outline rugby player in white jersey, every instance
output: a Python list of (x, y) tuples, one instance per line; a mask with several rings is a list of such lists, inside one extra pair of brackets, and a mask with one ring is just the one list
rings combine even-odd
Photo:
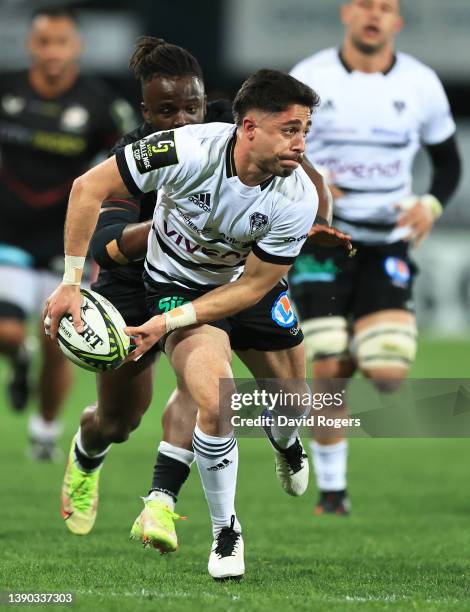
[[(323, 166), (329, 175), (334, 199), (334, 224), (351, 235), (358, 253), (352, 260), (340, 249), (325, 251), (306, 244), (290, 273), (291, 294), (297, 306), (304, 330), (307, 358), (313, 362), (313, 377), (324, 381), (317, 385), (316, 391), (334, 388), (333, 378), (348, 379), (358, 369), (383, 392), (395, 390), (407, 375), (416, 353), (416, 326), (412, 296), (412, 285), (416, 269), (409, 256), (410, 246), (417, 246), (429, 233), (459, 183), (460, 163), (454, 135), (455, 126), (444, 90), (435, 72), (409, 55), (394, 51), (394, 37), (404, 25), (398, 0), (352, 0), (342, 6), (341, 15), (346, 32), (342, 46), (321, 51), (297, 64), (290, 74), (318, 90), (322, 103), (307, 142), (307, 155), (316, 166)], [(347, 514), (350, 508), (346, 488), (347, 442), (342, 435), (328, 434), (312, 442), (312, 453), (320, 497), (315, 513)], [(434, 172), (428, 194), (416, 196), (411, 191), (411, 169), (414, 158), (421, 145), (429, 154)]]
[[(157, 133), (127, 147), (75, 181), (71, 194), (65, 234), (66, 268), (63, 282), (46, 303), (45, 315), (50, 321), (50, 336), (54, 340), (61, 315), (70, 311), (77, 329), (81, 330), (79, 282), (80, 270), (102, 201), (113, 197), (159, 190), (145, 266), (149, 309), (155, 316), (142, 326), (127, 329), (138, 345), (131, 358), (137, 359), (161, 339), (181, 385), (186, 386), (199, 408), (193, 446), (212, 520), (214, 540), (209, 561), (209, 573), (215, 578), (240, 577), (244, 574), (243, 541), (235, 510), (235, 495), (238, 452), (231, 425), (221, 419), (219, 403), (219, 378), (232, 378), (229, 333), (241, 327), (247, 353), (253, 352), (252, 372), (258, 378), (304, 379), (305, 369), (302, 335), (285, 296), (287, 287), (283, 279), (300, 250), (316, 217), (317, 192), (301, 165), (313, 107), (319, 102), (315, 93), (294, 78), (276, 71), (264, 70), (252, 75), (238, 92), (234, 105), (237, 126), (218, 124), (184, 127), (173, 131)], [(278, 472), (286, 488), (297, 495), (305, 491), (308, 471), (307, 464), (295, 427), (282, 431), (272, 428)], [(161, 315), (161, 302), (176, 290), (186, 303)]]

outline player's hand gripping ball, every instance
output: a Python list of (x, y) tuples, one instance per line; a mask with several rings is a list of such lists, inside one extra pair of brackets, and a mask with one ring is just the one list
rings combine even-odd
[(118, 368), (131, 350), (130, 339), (123, 331), (126, 324), (118, 310), (106, 299), (98, 293), (81, 288), (83, 299), (81, 309), (81, 317), (84, 329), (80, 334), (75, 330), (71, 315), (66, 315), (60, 320), (58, 334), (58, 343), (63, 353), (74, 363), (87, 370), (95, 372), (102, 372)]

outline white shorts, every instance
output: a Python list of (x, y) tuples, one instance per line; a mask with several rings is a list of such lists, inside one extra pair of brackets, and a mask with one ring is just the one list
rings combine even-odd
[(35, 314), (41, 313), (46, 299), (55, 290), (62, 280), (62, 275), (45, 270), (37, 270), (29, 268), (24, 268), (6, 265), (0, 265), (0, 317), (4, 317), (9, 310), (5, 310), (1, 307), (6, 304), (15, 306), (23, 311), (25, 317)]

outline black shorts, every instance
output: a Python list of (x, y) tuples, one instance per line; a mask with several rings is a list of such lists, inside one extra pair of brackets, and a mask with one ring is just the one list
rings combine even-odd
[(417, 270), (416, 265), (410, 260), (407, 242), (398, 242), (391, 244), (379, 245), (355, 244), (357, 251), (355, 257), (350, 258), (346, 250), (341, 247), (331, 249), (317, 247), (306, 243), (290, 272), (289, 279), (290, 292), (301, 320), (330, 316), (340, 316), (356, 320), (363, 316), (386, 309), (398, 309), (413, 312), (412, 286)]
[[(273, 351), (289, 349), (300, 344), (303, 340), (303, 335), (298, 323), (296, 315), (291, 305), (287, 291), (287, 286), (279, 284), (254, 306), (235, 315), (209, 324), (225, 331), (229, 336), (231, 349), (242, 351), (252, 349), (262, 351)], [(187, 302), (192, 301), (208, 292), (211, 288), (203, 289), (187, 289), (171, 283), (155, 283), (149, 276), (144, 274), (145, 283), (147, 290), (147, 305), (151, 316), (164, 313)]]

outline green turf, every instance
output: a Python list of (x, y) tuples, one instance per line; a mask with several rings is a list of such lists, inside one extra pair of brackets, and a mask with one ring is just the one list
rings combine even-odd
[[(26, 417), (11, 414), (1, 396), (0, 591), (74, 591), (77, 610), (251, 611), (304, 610), (470, 610), (470, 495), (469, 488), (470, 457), (468, 440), (351, 440), (350, 481), (354, 510), (350, 518), (312, 516), (316, 493), (313, 481), (305, 497), (293, 500), (282, 493), (274, 477), (271, 452), (263, 440), (242, 440), (240, 444), (240, 466), (237, 509), (244, 526), (247, 573), (241, 584), (216, 584), (207, 577), (206, 566), (211, 537), (207, 510), (195, 469), (180, 498), (178, 508), (190, 518), (179, 526), (180, 552), (163, 557), (128, 540), (130, 526), (142, 507), (139, 497), (148, 488), (159, 431), (159, 415), (174, 382), (166, 364), (161, 364), (154, 405), (128, 443), (112, 450), (103, 471), (100, 511), (94, 532), (85, 538), (69, 535), (58, 512), (58, 497), (63, 465), (37, 465), (26, 458)], [(422, 342), (414, 375), (470, 378), (469, 347), (465, 342)], [(76, 426), (80, 410), (94, 398), (92, 374), (77, 371), (78, 381), (66, 409), (64, 451)]]

